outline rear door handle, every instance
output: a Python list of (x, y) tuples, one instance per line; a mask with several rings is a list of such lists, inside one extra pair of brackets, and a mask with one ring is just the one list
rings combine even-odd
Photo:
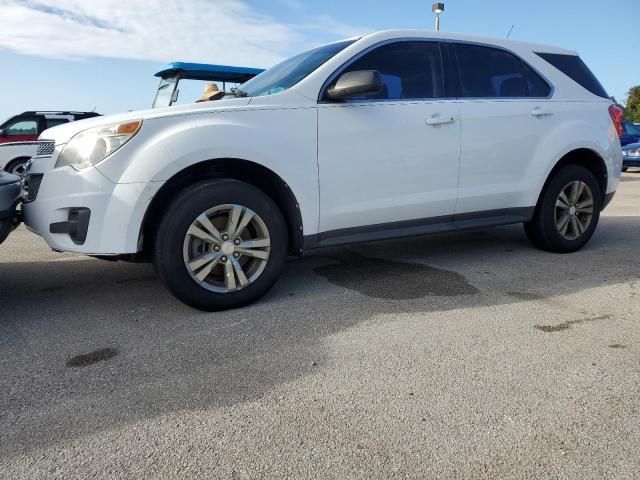
[(542, 107), (536, 107), (532, 110), (531, 114), (536, 117), (549, 116), (553, 114), (554, 113)]
[(436, 113), (427, 118), (426, 123), (428, 125), (437, 125), (453, 123), (455, 122), (455, 118), (450, 116), (446, 117), (442, 117), (441, 115)]

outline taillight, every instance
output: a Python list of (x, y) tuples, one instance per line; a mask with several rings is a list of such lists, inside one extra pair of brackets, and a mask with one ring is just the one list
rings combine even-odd
[(612, 120), (617, 132), (620, 137), (622, 136), (624, 131), (622, 123), (624, 112), (619, 106), (612, 104), (608, 109)]

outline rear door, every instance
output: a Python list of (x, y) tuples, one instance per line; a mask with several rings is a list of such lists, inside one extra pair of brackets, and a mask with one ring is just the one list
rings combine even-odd
[(460, 75), (461, 137), (460, 181), (456, 214), (491, 211), (519, 207), (529, 207), (526, 192), (530, 190), (530, 177), (535, 168), (536, 149), (545, 132), (554, 127), (555, 108), (549, 98), (552, 92), (551, 86), (527, 64), (514, 54), (504, 49), (474, 44), (455, 43), (451, 46), (457, 58)]
[(376, 70), (382, 74), (385, 89), (379, 95), (352, 99), (339, 103), (320, 100), (318, 108), (318, 154), (320, 189), (320, 231), (325, 232), (375, 224), (374, 230), (403, 229), (405, 221), (438, 217), (444, 221), (453, 214), (457, 194), (460, 130), (458, 105), (454, 99), (445, 98), (443, 66), (439, 43), (435, 41), (410, 40), (390, 42), (374, 47), (336, 73), (334, 80), (347, 71)]

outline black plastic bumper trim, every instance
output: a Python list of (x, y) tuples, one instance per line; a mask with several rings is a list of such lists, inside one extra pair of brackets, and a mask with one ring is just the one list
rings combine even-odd
[(68, 217), (68, 221), (54, 223), (50, 224), (49, 231), (53, 234), (68, 234), (73, 242), (78, 245), (82, 245), (86, 242), (91, 212), (89, 208), (74, 208), (69, 211)]

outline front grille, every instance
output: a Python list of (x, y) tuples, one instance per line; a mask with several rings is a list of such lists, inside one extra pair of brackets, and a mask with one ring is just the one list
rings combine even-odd
[(55, 149), (55, 142), (51, 141), (40, 141), (39, 140), (37, 149), (36, 156), (49, 156), (53, 154)]
[(25, 199), (28, 203), (36, 200), (41, 184), (43, 178), (43, 174), (31, 174), (26, 177), (25, 182), (25, 193), (26, 191)]

